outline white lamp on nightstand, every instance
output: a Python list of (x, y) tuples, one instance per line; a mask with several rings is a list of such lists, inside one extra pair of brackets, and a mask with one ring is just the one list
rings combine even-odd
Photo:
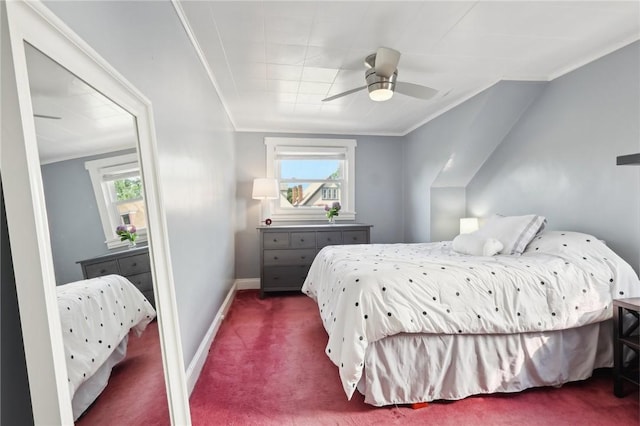
[(264, 224), (266, 217), (263, 216), (263, 203), (268, 199), (277, 199), (279, 194), (277, 180), (274, 178), (257, 178), (253, 180), (253, 185), (252, 198), (255, 199), (260, 200), (260, 206), (259, 225)]
[(479, 227), (478, 218), (472, 217), (468, 218), (461, 218), (460, 221), (460, 234), (465, 234), (473, 232), (479, 229)]

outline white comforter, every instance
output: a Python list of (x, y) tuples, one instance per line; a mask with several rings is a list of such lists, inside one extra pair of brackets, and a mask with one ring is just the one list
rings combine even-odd
[(640, 283), (633, 269), (600, 241), (586, 234), (567, 232), (546, 232), (532, 241), (522, 256), (477, 257), (458, 254), (452, 250), (450, 242), (418, 244), (359, 245), (325, 247), (314, 260), (302, 290), (318, 303), (323, 323), (329, 335), (326, 354), (338, 366), (345, 393), (351, 397), (362, 374), (366, 349), (370, 343), (399, 333), (465, 334), (499, 334), (568, 329), (608, 319), (612, 317), (612, 298), (640, 296)]
[(154, 309), (139, 290), (127, 279), (117, 274), (57, 286), (57, 293), (71, 396), (73, 396), (80, 385), (94, 374), (132, 328), (139, 336), (156, 315)]

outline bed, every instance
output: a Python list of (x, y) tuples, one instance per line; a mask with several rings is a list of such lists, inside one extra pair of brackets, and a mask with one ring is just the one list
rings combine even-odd
[[(494, 256), (482, 254), (482, 243), (472, 256), (453, 250), (453, 242), (414, 244), (382, 244), (324, 247), (316, 257), (301, 290), (317, 302), (321, 318), (329, 337), (325, 352), (338, 369), (344, 391), (350, 399), (357, 388), (364, 395), (365, 402), (376, 406), (425, 402), (441, 399), (455, 400), (478, 394), (519, 391), (532, 387), (561, 384), (590, 377), (595, 368), (612, 366), (612, 298), (640, 296), (640, 283), (634, 270), (602, 242), (590, 235), (574, 232), (543, 231), (544, 220), (527, 230), (528, 236), (517, 233), (511, 242), (498, 235), (508, 250)], [(521, 246), (520, 254), (511, 243), (516, 239)]]
[(58, 306), (60, 313), (68, 376), (74, 419), (81, 415), (106, 387), (112, 368), (126, 356), (126, 349), (130, 330), (139, 336), (156, 316), (155, 310), (140, 291), (127, 279), (118, 275), (109, 275), (66, 284), (57, 287)]

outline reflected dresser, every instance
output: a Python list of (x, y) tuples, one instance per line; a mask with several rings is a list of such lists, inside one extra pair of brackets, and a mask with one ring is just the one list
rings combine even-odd
[(147, 245), (130, 249), (111, 253), (76, 262), (81, 266), (83, 275), (85, 279), (93, 278), (111, 274), (117, 274), (126, 278), (134, 284), (144, 295), (155, 309), (155, 302), (149, 253)]
[(260, 298), (264, 297), (266, 293), (292, 291), (300, 291), (312, 263), (317, 253), (324, 247), (329, 245), (370, 244), (370, 231), (371, 225), (357, 224), (334, 224), (332, 225), (284, 225), (262, 226), (258, 227), (260, 234)]

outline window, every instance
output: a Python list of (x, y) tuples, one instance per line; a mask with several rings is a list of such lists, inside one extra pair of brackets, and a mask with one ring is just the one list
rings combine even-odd
[(123, 155), (85, 162), (85, 167), (89, 172), (96, 199), (105, 237), (108, 248), (113, 248), (125, 246), (126, 242), (121, 242), (115, 231), (116, 227), (121, 224), (134, 225), (138, 231), (138, 241), (145, 241), (147, 233), (146, 210), (146, 205), (144, 201), (141, 174), (137, 154)]
[(336, 187), (328, 187), (326, 186), (322, 188), (322, 199), (325, 200), (338, 200), (340, 199), (339, 194), (339, 189), (336, 185)]
[(312, 139), (290, 138), (264, 138), (267, 149), (267, 177), (276, 177), (280, 190), (280, 197), (270, 203), (270, 216), (275, 220), (325, 220), (325, 206), (338, 201), (342, 206), (338, 219), (347, 220), (355, 220), (354, 196), (355, 188), (354, 178), (356, 141), (351, 139)]

